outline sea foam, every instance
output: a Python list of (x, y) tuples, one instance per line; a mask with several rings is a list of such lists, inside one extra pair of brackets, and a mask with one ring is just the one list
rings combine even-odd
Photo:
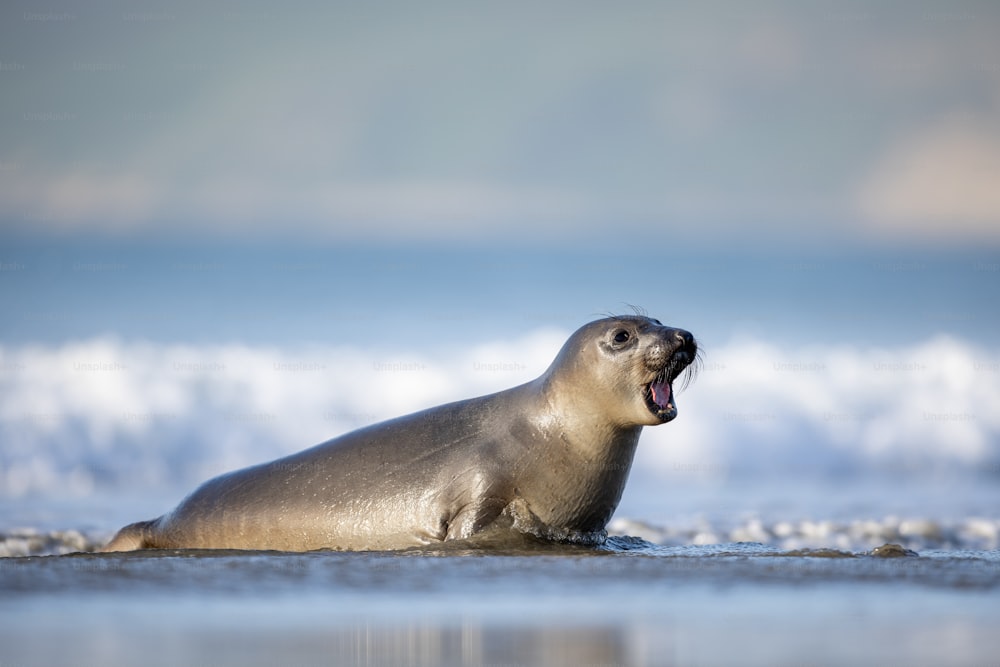
[[(440, 403), (503, 389), (537, 377), (548, 365), (569, 332), (542, 329), (517, 340), (454, 347), (446, 351), (373, 348), (155, 344), (100, 338), (49, 346), (0, 346), (0, 421), (4, 446), (0, 450), (0, 497), (15, 498), (42, 494), (85, 495), (100, 490), (159, 488), (188, 490), (211, 475), (294, 452), (352, 429)], [(1000, 351), (940, 336), (915, 345), (886, 348), (851, 345), (781, 348), (757, 339), (737, 340), (705, 350), (703, 369), (678, 398), (680, 416), (668, 426), (645, 429), (638, 456), (645, 471), (667, 477), (678, 474), (732, 475), (761, 469), (902, 470), (931, 467), (996, 473), (1000, 452)]]

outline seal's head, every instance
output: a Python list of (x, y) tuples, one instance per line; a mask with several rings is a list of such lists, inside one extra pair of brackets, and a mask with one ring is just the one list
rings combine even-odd
[(678, 414), (673, 383), (697, 359), (698, 347), (692, 334), (682, 329), (665, 326), (656, 319), (636, 315), (605, 318), (586, 325), (574, 333), (563, 347), (554, 365), (569, 371), (579, 389), (587, 387), (595, 409), (622, 426), (656, 425), (670, 421)]

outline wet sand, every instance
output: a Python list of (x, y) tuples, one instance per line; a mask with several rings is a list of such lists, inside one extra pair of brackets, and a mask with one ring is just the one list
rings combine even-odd
[(0, 559), (0, 665), (71, 665), (499, 665), (996, 665), (1000, 659), (1000, 551), (940, 551), (907, 556), (895, 549), (882, 552), (890, 557), (835, 550), (789, 552), (753, 543), (679, 547), (656, 546), (637, 539), (616, 538), (602, 551), (558, 547), (501, 553), (452, 549), (401, 553), (308, 553), (157, 551), (105, 555), (87, 554)]

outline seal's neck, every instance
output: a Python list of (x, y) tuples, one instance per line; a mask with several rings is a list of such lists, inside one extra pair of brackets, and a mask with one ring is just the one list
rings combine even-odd
[[(538, 470), (548, 471), (531, 491), (532, 498), (526, 498), (535, 513), (549, 525), (584, 531), (602, 530), (618, 505), (625, 486), (642, 429), (640, 425), (622, 426), (611, 423), (597, 404), (581, 396), (579, 387), (559, 386), (543, 376), (532, 389), (547, 407), (534, 413), (540, 415), (533, 426), (547, 442), (545, 447), (533, 448), (545, 459), (534, 462)], [(552, 475), (552, 470), (559, 470), (562, 474)]]
[(607, 409), (608, 397), (586, 391), (586, 385), (553, 376), (547, 373), (530, 384), (539, 401), (545, 406), (545, 410), (537, 411), (540, 429), (551, 434), (560, 433), (563, 440), (573, 445), (580, 455), (589, 458), (599, 459), (622, 454), (622, 449), (626, 449), (630, 460), (642, 428), (640, 424), (621, 424), (609, 415)]

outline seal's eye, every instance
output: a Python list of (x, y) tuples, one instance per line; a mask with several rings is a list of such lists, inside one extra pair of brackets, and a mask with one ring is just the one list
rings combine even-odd
[(629, 341), (631, 337), (629, 331), (621, 330), (616, 332), (613, 338), (614, 342), (618, 344), (623, 344)]

